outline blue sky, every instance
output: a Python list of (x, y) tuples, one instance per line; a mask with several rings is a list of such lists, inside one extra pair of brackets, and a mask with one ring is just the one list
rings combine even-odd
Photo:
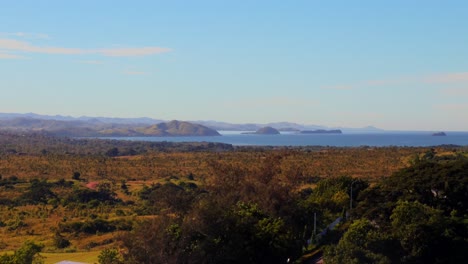
[(129, 1), (104, 0), (55, 1), (16, 0), (1, 2), (0, 15), (0, 112), (8, 112), (119, 117), (150, 117), (169, 120), (214, 120), (238, 123), (287, 121), (332, 126), (361, 127), (371, 125), (386, 129), (405, 130), (468, 130), (468, 2), (462, 1), (242, 1)]

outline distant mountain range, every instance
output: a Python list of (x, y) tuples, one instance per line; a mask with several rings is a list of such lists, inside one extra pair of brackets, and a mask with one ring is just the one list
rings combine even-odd
[(3, 118), (3, 115), (0, 119), (0, 129), (19, 131), (32, 131), (61, 136), (80, 137), (97, 137), (108, 136), (112, 137), (143, 136), (220, 136), (220, 134), (215, 130), (202, 125), (179, 121), (163, 122), (151, 125), (137, 122), (131, 123), (126, 123), (121, 120), (117, 123), (110, 123), (96, 119), (90, 119), (86, 121), (76, 119), (68, 121), (63, 119), (59, 120), (27, 117), (11, 117)]
[(271, 127), (276, 129), (280, 131), (293, 131), (316, 130), (340, 130), (344, 132), (381, 132), (385, 130), (370, 126), (360, 128), (338, 127), (330, 127), (318, 125), (306, 125), (288, 122), (278, 122), (262, 124), (260, 123), (235, 124), (223, 122), (213, 121), (194, 121), (194, 122), (211, 128), (220, 131), (256, 131), (264, 127)]
[(97, 122), (107, 123), (122, 124), (155, 124), (160, 123), (166, 121), (164, 120), (154, 119), (145, 117), (139, 118), (120, 118), (98, 117), (91, 117), (85, 116), (77, 117), (57, 115), (43, 115), (32, 113), (20, 114), (22, 113), (0, 113), (0, 120), (5, 120), (19, 118), (27, 118), (47, 120), (68, 121), (83, 121), (96, 123)]
[(38, 131), (57, 135), (70, 136), (181, 136), (210, 136), (219, 135), (218, 131), (257, 131), (262, 128), (267, 127), (271, 127), (280, 131), (328, 130), (333, 129), (341, 130), (344, 132), (378, 132), (383, 130), (373, 127), (355, 128), (333, 127), (333, 128), (317, 125), (305, 125), (288, 122), (282, 122), (262, 124), (255, 123), (237, 124), (215, 121), (172, 121), (168, 122), (163, 120), (144, 117), (140, 118), (120, 118), (98, 117), (87, 117), (89, 116), (76, 117), (57, 115), (42, 115), (31, 113), (24, 114), (14, 113), (0, 113), (0, 129)]

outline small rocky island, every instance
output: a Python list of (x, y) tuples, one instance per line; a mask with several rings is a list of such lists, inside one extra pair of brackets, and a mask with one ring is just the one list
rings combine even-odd
[(256, 132), (246, 132), (241, 134), (250, 134), (267, 135), (276, 135), (281, 133), (276, 129), (272, 127), (267, 127), (269, 126), (258, 129)]
[(339, 130), (329, 130), (320, 129), (316, 130), (306, 130), (298, 132), (301, 134), (342, 134), (342, 131), (338, 129)]
[(446, 133), (444, 132), (435, 132), (437, 133), (433, 133), (432, 136), (446, 136)]

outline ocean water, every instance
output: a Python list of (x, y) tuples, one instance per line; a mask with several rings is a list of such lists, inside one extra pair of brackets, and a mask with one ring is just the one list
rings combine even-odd
[(387, 146), (411, 146), (415, 147), (420, 146), (455, 145), (468, 146), (468, 132), (446, 132), (447, 136), (432, 136), (432, 132), (392, 132), (370, 133), (354, 133), (332, 134), (297, 134), (288, 132), (277, 135), (266, 135), (242, 134), (238, 131), (219, 131), (223, 136), (195, 137), (105, 137), (105, 139), (111, 139), (141, 141), (154, 141), (183, 142), (217, 142), (230, 144), (238, 146), (328, 146), (347, 147), (370, 146), (380, 147)]

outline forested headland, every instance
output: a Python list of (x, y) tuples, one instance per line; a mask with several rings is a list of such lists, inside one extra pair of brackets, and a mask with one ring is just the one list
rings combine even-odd
[(365, 146), (356, 148), (318, 147), (239, 147), (218, 143), (141, 142), (53, 137), (38, 133), (16, 133), (0, 132), (0, 252), (0, 263), (15, 263), (48, 262), (40, 256), (45, 252), (67, 253), (99, 251), (99, 263), (288, 263), (307, 263), (321, 254), (326, 263), (462, 263), (467, 259), (468, 237), (468, 160), (466, 147), (444, 146), (424, 148), (391, 147), (377, 148)]

